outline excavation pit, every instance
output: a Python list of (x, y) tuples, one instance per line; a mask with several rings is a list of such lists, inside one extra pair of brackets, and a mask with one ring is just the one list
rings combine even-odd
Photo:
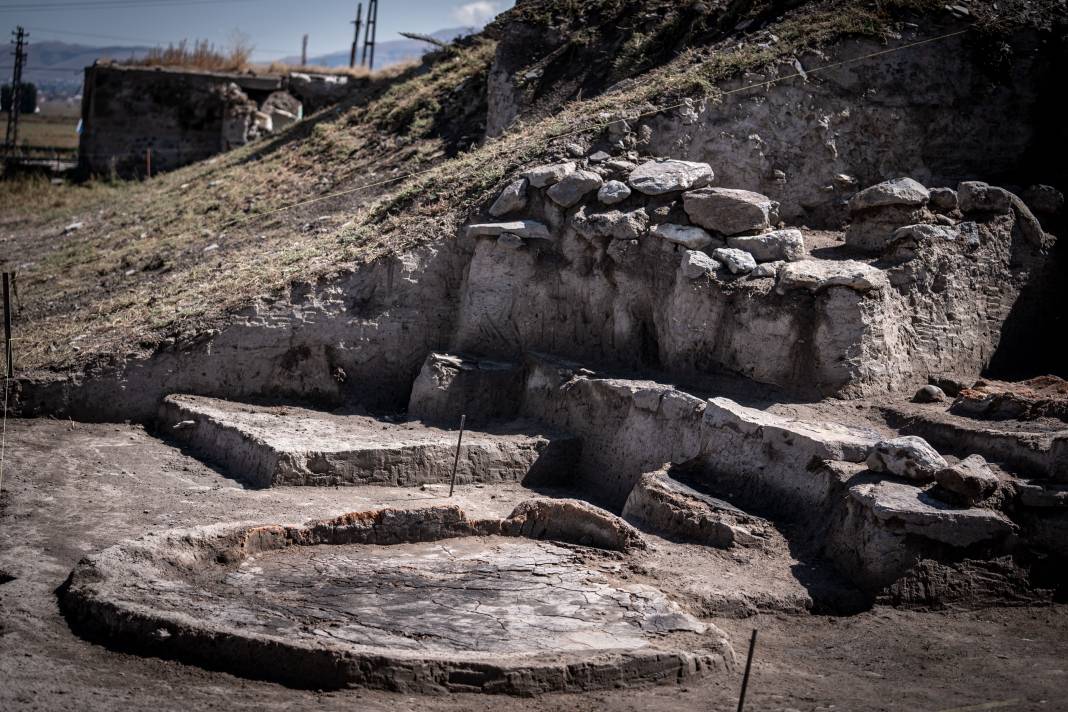
[(367, 687), (417, 693), (468, 691), (519, 695), (673, 682), (730, 666), (734, 656), (722, 633), (687, 614), (658, 589), (617, 579), (622, 553), (530, 539), (514, 519), (467, 521), (460, 509), (444, 507), (410, 511), (384, 510), (294, 527), (234, 524), (175, 531), (119, 544), (79, 563), (62, 598), (71, 623), (91, 635), (240, 674), (310, 688)]

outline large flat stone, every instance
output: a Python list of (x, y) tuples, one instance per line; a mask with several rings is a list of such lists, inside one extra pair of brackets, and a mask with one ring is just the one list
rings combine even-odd
[(955, 507), (937, 499), (918, 487), (904, 483), (889, 481), (854, 485), (849, 494), (871, 512), (875, 519), (894, 529), (953, 546), (961, 548), (1007, 536), (1015, 531), (1015, 525), (1002, 514), (988, 509)]
[[(458, 432), (414, 422), (395, 423), (357, 415), (337, 415), (293, 407), (255, 406), (196, 396), (173, 395), (166, 398), (160, 410), (160, 427), (205, 459), (223, 465), (231, 475), (261, 488), (279, 485), (339, 485), (372, 484), (402, 486), (450, 482)], [(512, 424), (490, 433), (474, 431), (464, 432), (456, 480), (461, 483), (511, 481), (549, 481), (566, 478), (579, 446), (573, 438), (528, 430), (521, 424)]]

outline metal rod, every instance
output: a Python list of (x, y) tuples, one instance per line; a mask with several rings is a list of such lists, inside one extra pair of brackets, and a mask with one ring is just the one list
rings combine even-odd
[(450, 485), (449, 497), (452, 498), (455, 485), (460, 451), (466, 418), (465, 414), (461, 416), (459, 436), (458, 439)]
[(11, 330), (12, 332), (12, 311), (10, 295), (10, 286), (11, 278), (9, 273), (4, 272), (2, 276), (2, 284), (4, 311), (5, 356), (7, 379), (13, 379), (13, 352)]
[(749, 680), (757, 636), (757, 630), (753, 629), (743, 679), (742, 686), (737, 709), (737, 712), (743, 712), (744, 704)]

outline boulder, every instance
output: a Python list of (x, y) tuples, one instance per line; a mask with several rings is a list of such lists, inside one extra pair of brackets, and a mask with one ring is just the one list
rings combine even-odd
[(669, 242), (681, 245), (692, 250), (700, 250), (710, 246), (717, 242), (709, 233), (698, 227), (666, 223), (654, 226), (651, 230), (651, 234)]
[(769, 228), (771, 216), (776, 207), (771, 199), (758, 193), (742, 190), (722, 188), (704, 188), (686, 193), (683, 197), (685, 210), (690, 219), (696, 224), (724, 235), (732, 235), (755, 230), (765, 230)]
[(805, 258), (805, 251), (803, 234), (798, 229), (783, 229), (758, 235), (730, 237), (727, 242), (729, 247), (742, 250), (749, 253), (758, 262), (781, 261), (797, 261)]
[(849, 209), (851, 213), (887, 206), (922, 206), (930, 199), (929, 191), (920, 183), (910, 178), (898, 178), (874, 185), (859, 192), (849, 200)]
[(944, 402), (948, 399), (946, 393), (938, 386), (928, 384), (917, 391), (912, 400), (917, 403), (929, 403)]
[(660, 195), (671, 192), (684, 191), (709, 185), (715, 176), (708, 163), (693, 162), (670, 159), (659, 159), (641, 164), (631, 172), (628, 181), (632, 188), (646, 195)]
[(692, 250), (685, 250), (680, 266), (683, 276), (690, 280), (695, 280), (707, 275), (714, 274), (718, 269), (720, 265), (717, 261), (705, 253)]
[(1025, 202), (1034, 212), (1048, 216), (1054, 216), (1060, 213), (1065, 203), (1065, 197), (1058, 189), (1048, 185), (1033, 185), (1023, 192), (1022, 197)]
[(510, 233), (522, 238), (533, 239), (553, 239), (547, 226), (539, 222), (531, 220), (514, 221), (494, 223), (482, 223), (469, 225), (466, 230), (467, 237), (497, 237), (506, 233)]
[(599, 201), (606, 205), (613, 205), (621, 202), (627, 199), (631, 194), (631, 190), (626, 184), (621, 181), (615, 180), (610, 180), (601, 187), (598, 192), (598, 197)]
[(527, 185), (528, 183), (526, 179), (521, 179), (512, 183), (503, 190), (489, 210), (490, 215), (494, 217), (501, 217), (510, 213), (524, 209), (527, 204)]
[(882, 441), (876, 444), (869, 453), (866, 462), (869, 469), (876, 472), (883, 472), (913, 480), (924, 482), (932, 480), (941, 469), (948, 467), (948, 463), (922, 438), (910, 435)]
[(939, 485), (946, 490), (960, 497), (969, 507), (986, 499), (996, 491), (999, 483), (998, 478), (989, 467), (985, 459), (981, 455), (973, 454), (955, 464), (941, 469), (936, 473), (935, 478)]
[(851, 260), (820, 260), (812, 259), (788, 263), (779, 270), (779, 277), (776, 289), (781, 294), (794, 289), (804, 289), (814, 293), (830, 287), (845, 287), (861, 293), (882, 289), (890, 285), (884, 272), (863, 262)]
[(578, 233), (588, 239), (599, 237), (605, 237), (621, 240), (637, 239), (648, 230), (649, 216), (643, 208), (625, 212), (617, 210), (601, 212), (589, 212), (586, 206), (582, 206), (571, 219), (571, 224)]
[(958, 198), (956, 190), (949, 188), (932, 188), (929, 192), (930, 196), (929, 200), (929, 204), (932, 209), (942, 213), (948, 213), (958, 209)]
[(1016, 530), (1015, 525), (1002, 514), (986, 509), (963, 509), (950, 506), (933, 497), (926, 491), (906, 483), (885, 480), (876, 483), (865, 482), (849, 488), (850, 496), (867, 510), (876, 521), (888, 527), (893, 531), (922, 537), (926, 539), (961, 548), (1006, 537)]
[(584, 196), (590, 192), (599, 189), (603, 184), (603, 179), (597, 174), (589, 171), (579, 170), (571, 173), (562, 178), (548, 189), (547, 193), (550, 198), (559, 205), (566, 208), (571, 207), (581, 201)]
[(958, 197), (960, 210), (965, 213), (978, 212), (1005, 214), (1012, 210), (1012, 194), (1007, 190), (978, 181), (967, 181), (961, 183), (958, 188)]
[(543, 188), (556, 183), (576, 170), (576, 164), (573, 162), (564, 162), (556, 164), (545, 165), (534, 168), (524, 173), (524, 177), (528, 180), (530, 185), (536, 188)]
[(719, 262), (729, 269), (732, 274), (742, 274), (751, 272), (757, 265), (755, 260), (749, 253), (742, 250), (731, 248), (720, 248), (713, 251), (713, 257)]

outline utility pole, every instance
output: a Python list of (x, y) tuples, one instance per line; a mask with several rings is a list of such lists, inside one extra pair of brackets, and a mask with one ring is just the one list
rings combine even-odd
[[(369, 4), (362, 57), (361, 61), (361, 65), (367, 65), (372, 71), (374, 66), (374, 54), (375, 40), (377, 24), (378, 0), (369, 0)], [(368, 52), (369, 54), (369, 64), (368, 61)]]
[(6, 130), (5, 147), (13, 153), (18, 143), (18, 133), (22, 99), (22, 77), (23, 67), (27, 57), (25, 48), (28, 35), (22, 26), (18, 26), (17, 30), (13, 32), (15, 36), (14, 64), (10, 99), (11, 103)]
[(304, 34), (302, 41), (301, 64), (302, 67), (307, 66), (307, 56), (308, 38), (309, 38), (308, 34)]
[(359, 37), (362, 24), (362, 3), (358, 3), (356, 18), (353, 22), (355, 28), (354, 39), (351, 46), (349, 67), (354, 68), (355, 64), (357, 49), (359, 41)]

